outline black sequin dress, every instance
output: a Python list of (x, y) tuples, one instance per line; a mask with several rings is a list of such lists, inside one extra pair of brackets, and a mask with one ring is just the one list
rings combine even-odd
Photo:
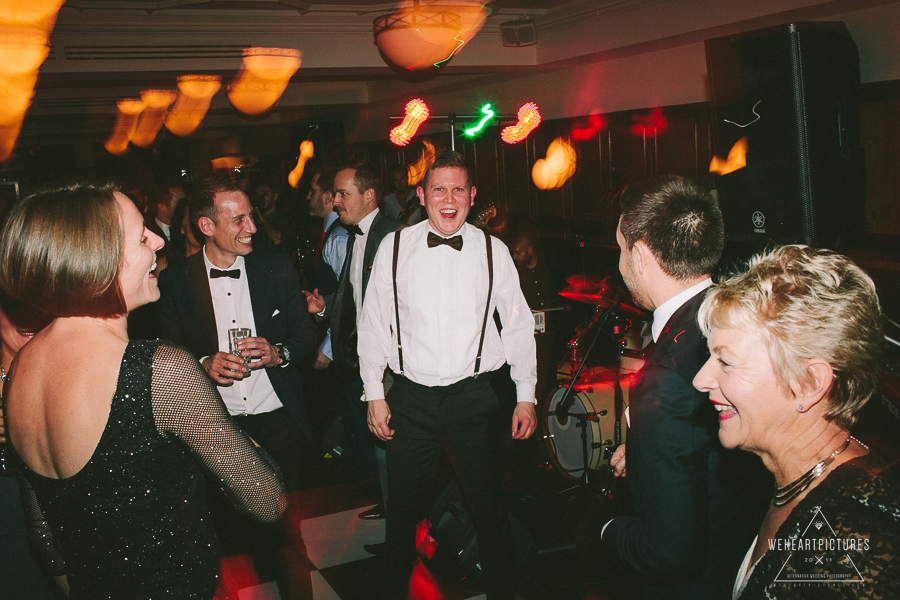
[(210, 599), (215, 592), (218, 553), (213, 529), (208, 512), (203, 468), (216, 480), (238, 508), (259, 520), (276, 521), (285, 508), (284, 487), (275, 467), (231, 421), (214, 386), (190, 352), (158, 341), (131, 341), (125, 351), (106, 427), (90, 460), (77, 474), (62, 480), (43, 477), (20, 463), (31, 543), (55, 573), (66, 575), (71, 589), (70, 598)]

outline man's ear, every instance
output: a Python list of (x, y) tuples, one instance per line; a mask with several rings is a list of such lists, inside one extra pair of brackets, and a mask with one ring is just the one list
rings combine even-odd
[(632, 255), (632, 260), (638, 273), (643, 274), (652, 261), (656, 260), (646, 243), (642, 240), (637, 240), (634, 245), (631, 251)]
[(205, 216), (200, 216), (198, 222), (198, 226), (203, 235), (207, 237), (213, 237), (215, 224), (213, 220)]
[(364, 192), (365, 203), (368, 205), (375, 201), (376, 196), (373, 188), (369, 188)]
[(420, 200), (420, 204), (425, 207), (425, 197), (424, 190), (422, 186), (417, 186), (416, 191), (416, 193)]

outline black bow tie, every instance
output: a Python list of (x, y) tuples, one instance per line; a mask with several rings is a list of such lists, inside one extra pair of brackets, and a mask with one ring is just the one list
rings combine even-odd
[(359, 236), (364, 234), (358, 225), (346, 225), (344, 226), (348, 233), (354, 236)]
[(461, 251), (463, 244), (463, 240), (461, 235), (457, 235), (450, 238), (444, 238), (433, 233), (434, 232), (429, 232), (427, 238), (428, 247), (431, 248), (441, 245), (446, 245), (458, 251)]
[(222, 270), (210, 268), (210, 278), (215, 279), (225, 277), (236, 279), (240, 278), (241, 273), (240, 269), (228, 270)]

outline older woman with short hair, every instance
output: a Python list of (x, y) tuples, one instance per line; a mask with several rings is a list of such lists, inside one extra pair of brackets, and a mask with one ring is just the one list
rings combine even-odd
[(32, 544), (72, 598), (212, 598), (216, 587), (219, 554), (206, 503), (204, 470), (242, 510), (261, 521), (278, 520), (286, 507), (283, 484), (273, 465), (231, 421), (214, 386), (188, 351), (159, 341), (128, 341), (126, 326), (127, 312), (160, 297), (153, 269), (162, 240), (144, 227), (142, 216), (131, 201), (112, 187), (77, 184), (44, 191), (25, 198), (13, 208), (0, 238), (0, 289), (9, 298), (53, 318), (17, 355), (5, 391), (8, 440), (17, 457)]
[(747, 554), (735, 584), (734, 597), (744, 600), (763, 598), (900, 598), (900, 562), (896, 554), (900, 540), (900, 483), (895, 473), (869, 452), (869, 448), (850, 434), (860, 411), (878, 387), (881, 357), (884, 345), (881, 310), (872, 279), (851, 261), (830, 251), (797, 245), (781, 247), (753, 258), (748, 271), (720, 283), (709, 292), (698, 314), (701, 327), (708, 338), (711, 357), (694, 379), (694, 387), (708, 393), (719, 414), (719, 436), (723, 446), (756, 453), (775, 476), (777, 486), (757, 538)]

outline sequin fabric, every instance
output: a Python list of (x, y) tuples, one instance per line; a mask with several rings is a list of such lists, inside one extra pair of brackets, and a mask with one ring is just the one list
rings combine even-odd
[(44, 478), (20, 463), (31, 545), (56, 574), (66, 574), (71, 588), (70, 598), (116, 598), (177, 599), (212, 598), (216, 584), (218, 551), (207, 507), (205, 470), (239, 509), (260, 521), (275, 522), (286, 508), (283, 482), (271, 459), (257, 451), (247, 436), (232, 422), (213, 384), (189, 351), (157, 341), (131, 341), (124, 354), (107, 424), (90, 461), (75, 475), (63, 480)]

